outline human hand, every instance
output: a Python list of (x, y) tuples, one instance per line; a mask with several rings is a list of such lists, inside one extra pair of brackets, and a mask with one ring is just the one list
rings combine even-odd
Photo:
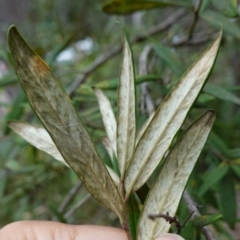
[[(0, 231), (0, 239), (3, 240), (65, 240), (127, 240), (126, 232), (120, 229), (110, 227), (87, 225), (69, 225), (61, 223), (56, 222), (40, 221), (18, 221), (10, 224), (4, 227)], [(156, 240), (184, 240), (179, 235), (171, 234), (166, 234), (162, 236), (155, 239)]]

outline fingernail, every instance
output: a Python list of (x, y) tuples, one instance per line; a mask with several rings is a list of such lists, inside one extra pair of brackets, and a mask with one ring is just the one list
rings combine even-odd
[(156, 240), (184, 240), (180, 235), (174, 234), (164, 234), (160, 236), (155, 239)]

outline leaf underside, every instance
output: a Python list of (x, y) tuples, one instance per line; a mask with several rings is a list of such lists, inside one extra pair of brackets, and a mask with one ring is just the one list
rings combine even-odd
[(9, 46), (18, 77), (33, 109), (41, 121), (67, 163), (77, 174), (85, 185), (89, 192), (101, 203), (115, 212), (122, 221), (121, 211), (122, 213), (122, 201), (118, 191), (113, 182), (102, 161), (98, 155), (87, 132), (75, 111), (68, 96), (63, 90), (44, 61), (31, 49), (17, 31), (16, 27), (12, 26), (9, 30), (8, 39)]
[(138, 240), (154, 239), (161, 234), (168, 232), (170, 227), (170, 224), (161, 218), (155, 221), (150, 220), (148, 217), (149, 214), (165, 214), (168, 212), (171, 216), (175, 216), (176, 211), (180, 200), (189, 177), (205, 143), (215, 118), (215, 115), (213, 111), (208, 111), (191, 125), (177, 142), (168, 156), (155, 183), (151, 189), (144, 206), (140, 219), (138, 227)]
[(121, 178), (123, 179), (126, 168), (132, 156), (134, 150), (135, 144), (136, 125), (135, 106), (135, 82), (132, 55), (129, 45), (125, 36), (124, 35), (123, 50), (123, 54), (122, 65), (120, 71), (120, 78), (118, 90), (118, 108), (117, 131), (117, 152), (119, 168), (121, 174)]
[(181, 126), (190, 108), (197, 97), (205, 82), (212, 68), (218, 51), (222, 33), (220, 32), (219, 36), (208, 50), (206, 50), (203, 54), (183, 76), (176, 84), (158, 108), (150, 123), (137, 144), (135, 151), (127, 169), (125, 182), (126, 196), (127, 199), (131, 191), (136, 191), (145, 183), (161, 160), (168, 149), (175, 135)]

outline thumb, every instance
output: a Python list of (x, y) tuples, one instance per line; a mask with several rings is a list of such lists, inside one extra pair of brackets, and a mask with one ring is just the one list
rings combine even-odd
[(179, 235), (175, 234), (171, 234), (165, 233), (167, 234), (164, 234), (156, 238), (155, 240), (185, 240)]

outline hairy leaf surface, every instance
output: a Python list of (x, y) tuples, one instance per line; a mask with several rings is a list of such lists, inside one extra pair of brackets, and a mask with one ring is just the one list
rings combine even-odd
[(117, 152), (116, 147), (117, 146), (116, 141), (116, 134), (117, 128), (116, 123), (116, 119), (109, 100), (105, 95), (100, 89), (94, 87), (93, 89), (97, 98), (101, 113), (104, 125), (108, 138), (109, 139), (113, 150), (116, 156), (117, 156)]
[(26, 43), (20, 35), (14, 26), (10, 28), (8, 38), (9, 47), (13, 58), (17, 74), (25, 91), (31, 105), (53, 140), (61, 154), (70, 167), (76, 172), (88, 190), (96, 199), (107, 207), (111, 209), (122, 219), (121, 213), (122, 211), (122, 201), (118, 191), (104, 165), (97, 153), (93, 144), (87, 132), (75, 111), (68, 96), (63, 90), (45, 63)]
[(120, 72), (120, 78), (118, 92), (118, 109), (117, 132), (117, 153), (119, 165), (119, 168), (122, 178), (124, 175), (126, 167), (132, 156), (134, 150), (135, 144), (136, 125), (135, 112), (135, 88), (134, 71), (133, 67), (132, 54), (129, 45), (125, 36), (124, 35), (123, 50), (123, 57), (122, 64)]
[(32, 125), (27, 123), (14, 121), (10, 121), (8, 124), (10, 128), (28, 142), (38, 149), (43, 151), (47, 153), (53, 157), (57, 160), (63, 163), (68, 166), (56, 146), (52, 139), (44, 127)]
[(161, 160), (165, 153), (168, 149), (176, 133), (181, 126), (190, 108), (197, 97), (205, 82), (211, 70), (215, 60), (218, 50), (221, 38), (221, 32), (216, 40), (209, 49), (205, 51), (201, 57), (195, 63), (183, 76), (176, 84), (158, 108), (147, 128), (143, 134), (137, 145), (128, 169), (126, 173), (125, 187), (126, 191), (126, 199), (132, 190), (136, 191), (144, 184)]
[(157, 220), (153, 221), (148, 218), (148, 214), (165, 214), (168, 212), (170, 216), (175, 216), (176, 211), (188, 179), (206, 141), (215, 118), (215, 115), (213, 111), (208, 111), (203, 116), (193, 123), (177, 142), (168, 156), (155, 183), (151, 189), (148, 196), (143, 209), (138, 228), (138, 240), (154, 239), (161, 234), (168, 232), (170, 227), (170, 224), (161, 218)]

